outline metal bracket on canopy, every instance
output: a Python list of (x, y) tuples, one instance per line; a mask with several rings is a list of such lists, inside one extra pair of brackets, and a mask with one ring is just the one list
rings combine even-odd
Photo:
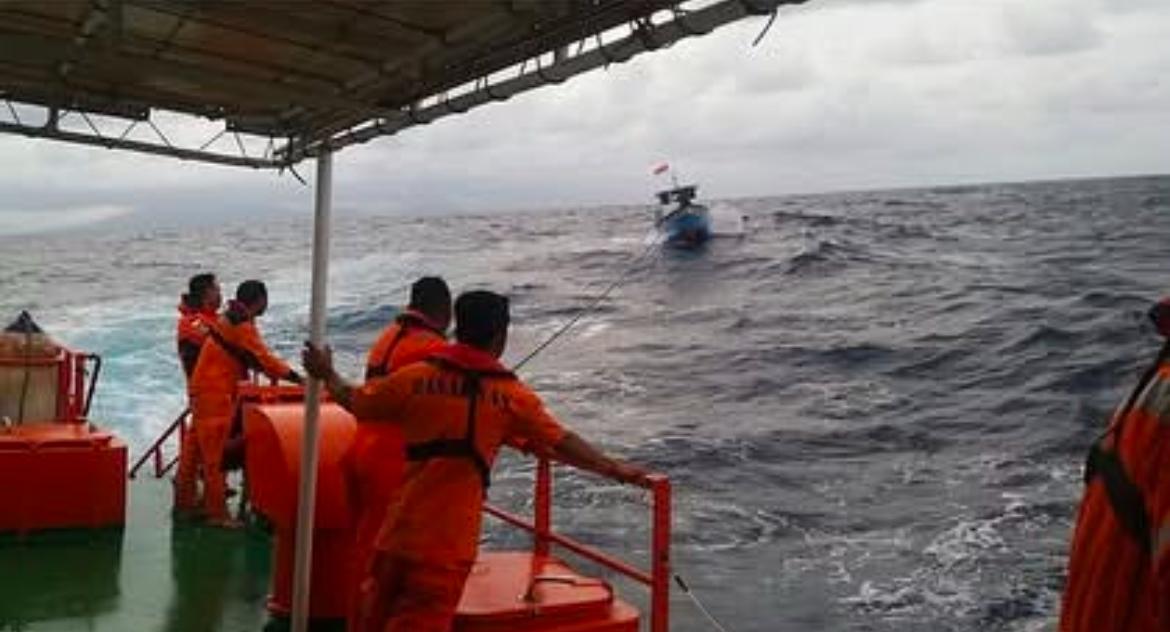
[[(90, 64), (80, 63), (101, 55), (127, 55), (109, 42), (123, 38), (122, 0), (100, 0), (83, 26), (81, 46), (69, 45), (64, 56), (55, 60), (78, 87), (64, 91), (59, 88), (0, 93), (13, 120), (0, 120), (0, 132), (232, 166), (279, 169), (319, 155), (326, 145), (338, 150), (479, 107), (617, 63), (622, 63), (644, 52), (664, 48), (681, 39), (707, 34), (716, 28), (752, 15), (774, 15), (780, 5), (800, 4), (808, 0), (654, 0), (648, 4), (662, 10), (649, 15), (633, 16), (623, 22), (598, 21), (566, 26), (572, 33), (538, 32), (528, 41), (485, 52), (502, 60), (498, 67), (478, 57), (454, 67), (425, 67), (417, 62), (426, 51), (378, 63), (369, 76), (354, 77), (335, 91), (306, 91), (280, 81), (248, 82), (235, 75), (221, 78), (225, 92), (241, 91), (291, 105), (275, 118), (260, 113), (254, 121), (227, 106), (197, 103), (149, 94), (138, 95), (84, 88)], [(194, 83), (207, 80), (207, 69), (166, 58), (134, 58), (156, 73), (172, 72), (177, 82)], [(432, 39), (428, 49), (467, 45), (468, 32), (440, 33), (396, 22), (396, 29), (419, 40)], [(218, 122), (219, 127), (191, 141), (189, 132), (172, 134), (160, 124), (171, 120), (170, 112)], [(419, 74), (414, 94), (378, 94), (373, 90), (387, 73)], [(42, 33), (15, 36), (26, 65), (33, 69), (52, 39)], [(156, 9), (174, 17), (176, 25), (196, 17), (161, 4)], [(306, 74), (297, 80), (308, 85), (327, 83), (329, 78)], [(108, 132), (108, 119), (129, 121), (120, 134)], [(82, 124), (60, 125), (64, 112), (78, 113)], [(143, 123), (151, 128), (151, 138), (131, 138), (133, 132)], [(302, 120), (308, 107), (320, 108), (322, 116)], [(218, 141), (229, 131), (236, 140), (230, 149)], [(228, 56), (218, 61), (244, 65), (248, 61)], [(373, 11), (370, 20), (397, 20)], [(161, 41), (168, 46), (175, 45), (171, 36)], [(289, 139), (274, 144), (273, 136)], [(267, 69), (253, 65), (255, 73)]]
[[(138, 152), (218, 164), (256, 168), (278, 168), (283, 162), (272, 157), (262, 158), (207, 150), (210, 146), (227, 131), (226, 126), (209, 141), (198, 145), (185, 146), (175, 141), (154, 119), (150, 110), (135, 111), (77, 105), (68, 108), (38, 103), (31, 103), (5, 98), (6, 108), (12, 120), (0, 120), (0, 131), (32, 138), (50, 139), (110, 149), (124, 149)], [(128, 138), (138, 125), (145, 123), (153, 133), (154, 138), (141, 140)], [(103, 122), (108, 131), (116, 121), (129, 121), (121, 132), (102, 133), (99, 122)], [(72, 120), (74, 114), (83, 125), (61, 126), (67, 117)]]
[[(342, 130), (327, 139), (335, 149), (366, 142), (382, 136), (392, 135), (415, 125), (429, 124), (452, 114), (462, 113), (491, 102), (497, 102), (551, 83), (560, 83), (574, 76), (615, 63), (623, 63), (644, 52), (667, 47), (682, 39), (707, 34), (720, 26), (734, 22), (750, 15), (769, 15), (781, 5), (802, 3), (806, 0), (722, 0), (691, 12), (675, 7), (669, 20), (655, 24), (648, 20), (626, 24), (614, 30), (620, 38), (606, 43), (601, 32), (586, 36), (576, 48), (563, 48), (548, 65), (541, 62), (540, 55), (526, 58), (514, 66), (516, 72), (505, 79), (492, 83), (482, 76), (465, 84), (469, 89), (453, 97), (446, 93), (433, 102), (418, 102), (397, 116), (382, 118)], [(291, 144), (277, 149), (276, 156), (286, 162), (294, 163), (318, 155), (321, 140), (300, 144)], [(595, 45), (586, 49), (584, 42), (591, 38)]]

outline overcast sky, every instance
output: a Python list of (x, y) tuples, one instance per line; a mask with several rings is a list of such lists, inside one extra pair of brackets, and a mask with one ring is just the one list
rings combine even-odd
[[(655, 162), (668, 159), (685, 179), (698, 181), (709, 198), (969, 182), (1164, 173), (1170, 148), (1170, 3), (1166, 0), (812, 0), (804, 6), (785, 9), (760, 47), (749, 45), (765, 22), (756, 18), (618, 66), (342, 152), (334, 163), (338, 212), (477, 212), (504, 209), (647, 202), (656, 184), (648, 172)], [(0, 233), (105, 220), (123, 213), (177, 214), (196, 217), (245, 212), (310, 212), (312, 192), (287, 176), (8, 137), (0, 139)], [(299, 168), (311, 177), (311, 163)]]

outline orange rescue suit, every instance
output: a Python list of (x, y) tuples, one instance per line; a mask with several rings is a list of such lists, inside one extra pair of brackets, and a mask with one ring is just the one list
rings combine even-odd
[(407, 463), (402, 487), (390, 507), (376, 544), (378, 552), (363, 590), (363, 611), (356, 629), (382, 632), (386, 630), (447, 631), (477, 550), (483, 504), (490, 468), (502, 443), (523, 441), (536, 447), (554, 447), (566, 433), (534, 393), (488, 353), (458, 343), (442, 349), (423, 362), (404, 367), (387, 378), (367, 383), (353, 392), (350, 409), (357, 419), (394, 422), (401, 427), (407, 446)]
[[(216, 319), (215, 309), (193, 309), (181, 300), (178, 307), (179, 315), (176, 326), (176, 345), (185, 380), (189, 382), (202, 348), (207, 338), (209, 328)], [(175, 508), (184, 511), (193, 511), (196, 507), (195, 479), (198, 468), (198, 450), (193, 431), (188, 427), (181, 429), (180, 442), (180, 449), (176, 487)]]
[[(363, 423), (359, 421), (352, 446), (346, 458), (350, 484), (350, 495), (356, 516), (354, 556), (357, 561), (353, 593), (357, 598), (360, 583), (369, 569), (365, 566), (372, 557), (375, 539), (384, 520), (386, 510), (401, 482), (403, 470), (404, 448), (401, 428), (393, 424)], [(445, 337), (423, 314), (408, 309), (385, 329), (369, 352), (366, 371), (367, 379), (391, 374), (403, 366), (424, 358), (447, 345)]]
[[(189, 384), (197, 460), (201, 464), (206, 517), (213, 522), (227, 520), (225, 473), (221, 469), (223, 451), (229, 435), (238, 382), (247, 379), (249, 370), (257, 370), (274, 379), (289, 378), (294, 375), (290, 367), (267, 348), (253, 320), (244, 313), (241, 306), (234, 304), (209, 328), (209, 337), (204, 346)], [(194, 472), (179, 472), (179, 487), (193, 489)]]
[(1170, 365), (1161, 364), (1130, 405), (1118, 411), (1106, 435), (1095, 445), (1086, 472), (1087, 484), (1078, 515), (1069, 556), (1068, 573), (1061, 610), (1059, 632), (1141, 631), (1170, 630), (1170, 467)]

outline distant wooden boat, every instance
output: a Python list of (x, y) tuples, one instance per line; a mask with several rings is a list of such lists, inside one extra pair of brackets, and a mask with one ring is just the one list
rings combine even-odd
[(674, 204), (674, 208), (662, 215), (661, 208), (655, 225), (664, 235), (666, 244), (677, 247), (692, 248), (700, 246), (710, 239), (712, 233), (710, 211), (706, 206), (694, 202), (697, 192), (697, 185), (689, 185), (665, 190), (656, 194), (661, 206), (668, 207)]

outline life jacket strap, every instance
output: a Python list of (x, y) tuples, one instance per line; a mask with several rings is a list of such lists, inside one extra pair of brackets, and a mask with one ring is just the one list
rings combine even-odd
[(1089, 483), (1099, 476), (1116, 519), (1142, 550), (1147, 559), (1152, 551), (1150, 520), (1141, 490), (1128, 475), (1117, 452), (1103, 447), (1099, 441), (1091, 446), (1085, 468), (1085, 484)]
[(479, 452), (476, 447), (477, 407), (481, 390), (480, 383), (485, 374), (476, 371), (472, 371), (439, 358), (432, 358), (427, 361), (464, 374), (463, 389), (467, 399), (466, 435), (459, 439), (443, 438), (406, 445), (406, 461), (425, 461), (435, 458), (461, 458), (470, 460), (478, 471), (485, 494), (490, 485), (490, 467), (487, 461)]
[(379, 361), (373, 365), (367, 366), (366, 380), (389, 375), (389, 362), (397, 347), (411, 329), (418, 328), (434, 332), (443, 337), (443, 333), (422, 319), (410, 313), (405, 313), (398, 316), (395, 320), (399, 327), (397, 332)]
[[(1084, 481), (1087, 485), (1100, 476), (1115, 517), (1143, 551), (1147, 560), (1153, 548), (1149, 517), (1142, 491), (1127, 474), (1117, 449), (1121, 444), (1126, 421), (1146, 388), (1157, 378), (1159, 368), (1170, 359), (1170, 339), (1161, 348), (1154, 362), (1147, 368), (1119, 411), (1114, 416), (1115, 422), (1092, 444), (1085, 464)], [(1104, 447), (1107, 440), (1113, 448)]]

